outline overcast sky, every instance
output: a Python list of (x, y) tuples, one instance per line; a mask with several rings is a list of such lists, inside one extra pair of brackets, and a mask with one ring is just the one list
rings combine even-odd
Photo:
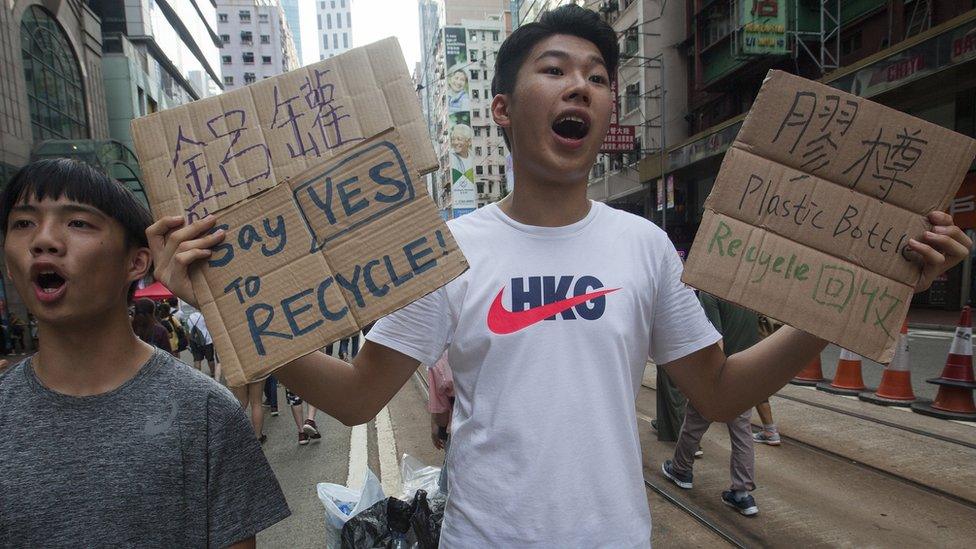
[[(415, 63), (420, 60), (419, 41), (418, 12), (416, 0), (352, 0), (352, 37), (354, 46), (361, 46), (389, 36), (398, 37), (409, 70), (412, 74)], [(318, 60), (318, 50), (317, 37), (319, 33), (316, 21), (316, 0), (299, 0), (300, 8), (303, 59), (304, 65)]]

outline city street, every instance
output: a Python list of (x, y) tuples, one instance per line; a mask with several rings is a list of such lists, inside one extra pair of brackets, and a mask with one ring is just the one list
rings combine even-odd
[[(669, 458), (674, 444), (655, 441), (648, 422), (654, 416), (654, 366), (649, 364), (637, 403), (642, 440), (648, 499), (654, 524), (654, 543), (663, 546), (767, 545), (780, 547), (814, 539), (829, 546), (850, 539), (865, 542), (914, 540), (920, 543), (938, 533), (941, 547), (966, 546), (962, 541), (976, 535), (976, 424), (940, 420), (801, 387), (787, 386), (771, 401), (785, 440), (782, 448), (756, 447), (759, 517), (750, 520), (737, 515), (721, 504), (717, 496), (728, 482), (728, 439), (724, 426), (713, 426), (702, 442), (706, 457), (696, 462), (694, 491), (680, 490), (660, 476), (660, 463)], [(378, 475), (388, 495), (401, 495), (399, 461), (406, 453), (429, 465), (439, 466), (444, 454), (431, 446), (428, 415), (425, 411), (426, 385), (415, 375), (376, 419), (363, 426), (348, 428), (320, 411), (317, 419), (323, 438), (306, 446), (297, 445), (297, 429), (285, 405), (276, 418), (266, 414), (264, 449), (286, 496), (293, 515), (259, 535), (258, 544), (269, 547), (324, 547), (325, 511), (316, 494), (316, 485), (322, 481), (358, 487), (366, 467)], [(936, 388), (923, 380), (940, 374), (953, 332), (934, 330), (911, 330), (910, 337), (914, 389), (919, 397), (932, 398)], [(829, 378), (836, 368), (838, 349), (830, 345), (822, 355), (824, 375)], [(882, 366), (866, 360), (863, 366), (864, 382), (873, 387), (880, 379)], [(279, 387), (279, 403), (284, 403), (284, 390)]]

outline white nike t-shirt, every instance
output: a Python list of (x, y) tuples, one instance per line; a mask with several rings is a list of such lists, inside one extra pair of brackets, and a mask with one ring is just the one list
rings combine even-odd
[(650, 542), (650, 518), (644, 489), (635, 402), (649, 354), (659, 365), (678, 359), (720, 340), (691, 289), (680, 283), (681, 261), (665, 233), (645, 219), (593, 202), (587, 217), (572, 225), (554, 228), (529, 226), (514, 221), (493, 204), (448, 223), (471, 268), (446, 286), (378, 322), (366, 338), (432, 365), (448, 346), (456, 396), (448, 461), (450, 493), (441, 534), (442, 547), (647, 547)]

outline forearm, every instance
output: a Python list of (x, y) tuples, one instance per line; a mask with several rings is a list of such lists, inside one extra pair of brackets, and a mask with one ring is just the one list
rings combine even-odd
[(787, 384), (794, 376), (820, 354), (828, 342), (815, 336), (788, 326), (785, 326), (752, 347), (729, 357), (719, 372), (716, 384), (720, 397), (719, 402), (728, 408), (719, 412), (726, 418), (731, 419), (764, 400)]
[(718, 345), (711, 346), (664, 366), (669, 375), (694, 406), (704, 417), (717, 422), (730, 421), (747, 409), (762, 401), (780, 389), (798, 372), (820, 353), (828, 342), (788, 326), (784, 327), (751, 348), (727, 358)]
[(389, 401), (409, 378), (416, 369), (418, 362), (400, 354), (367, 342), (352, 364), (319, 352), (304, 356), (284, 366), (275, 372), (280, 382), (312, 405), (348, 425), (365, 423), (374, 417)]

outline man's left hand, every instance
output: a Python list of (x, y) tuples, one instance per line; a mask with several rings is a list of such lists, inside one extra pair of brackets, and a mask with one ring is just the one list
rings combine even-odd
[(936, 278), (968, 257), (973, 244), (972, 240), (957, 226), (953, 224), (953, 219), (947, 212), (933, 211), (928, 215), (928, 219), (933, 225), (932, 229), (923, 234), (920, 239), (909, 239), (908, 244), (909, 248), (918, 254), (923, 262), (922, 274), (915, 287), (915, 293), (926, 291)]

